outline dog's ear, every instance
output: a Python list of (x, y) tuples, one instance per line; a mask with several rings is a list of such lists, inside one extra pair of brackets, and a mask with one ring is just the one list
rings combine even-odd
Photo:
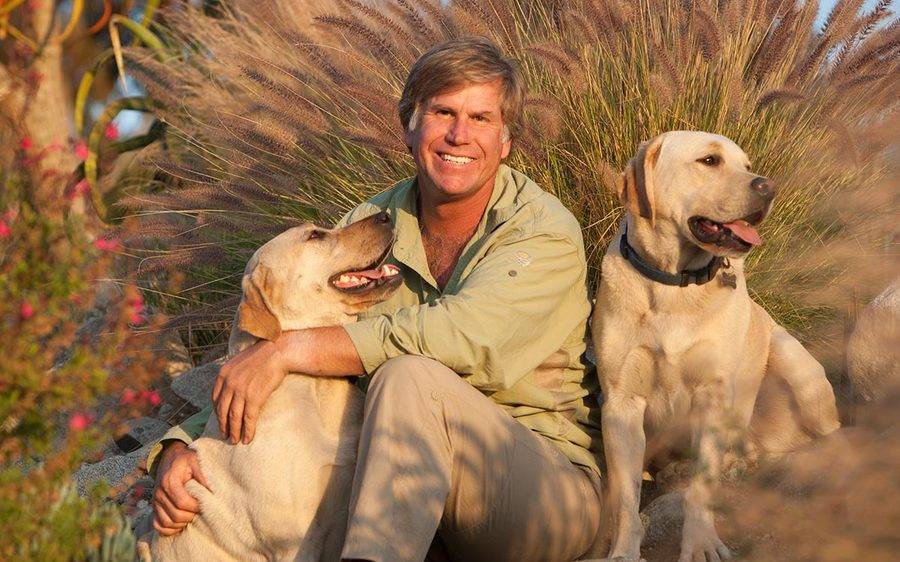
[(250, 274), (245, 274), (242, 280), (243, 297), (238, 308), (237, 319), (239, 329), (261, 339), (273, 341), (280, 336), (282, 329), (279, 321), (269, 306), (267, 297), (272, 298), (274, 292), (277, 288), (267, 268), (257, 265)]
[(662, 134), (649, 141), (641, 143), (635, 156), (628, 164), (625, 170), (617, 181), (617, 191), (620, 199), (627, 209), (634, 215), (650, 219), (651, 225), (655, 224), (655, 211), (653, 178), (655, 166), (658, 159), (662, 143)]

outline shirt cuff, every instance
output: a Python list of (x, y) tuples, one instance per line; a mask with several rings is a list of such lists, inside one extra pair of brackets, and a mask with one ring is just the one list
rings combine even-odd
[(152, 446), (148, 454), (146, 466), (150, 476), (155, 480), (156, 478), (160, 456), (167, 442), (172, 441), (180, 441), (189, 445), (193, 440), (190, 435), (183, 430), (180, 426), (176, 426), (170, 429), (159, 441)]
[(388, 318), (382, 316), (378, 316), (343, 325), (355, 348), (366, 373), (371, 374), (389, 358), (385, 348), (386, 335), (389, 330)]

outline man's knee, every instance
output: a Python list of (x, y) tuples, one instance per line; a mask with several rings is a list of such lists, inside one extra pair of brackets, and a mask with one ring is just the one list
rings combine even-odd
[(373, 373), (368, 392), (372, 395), (373, 389), (377, 394), (384, 393), (418, 393), (435, 390), (439, 387), (459, 381), (459, 376), (447, 367), (433, 359), (414, 355), (403, 355), (388, 360), (384, 363)]

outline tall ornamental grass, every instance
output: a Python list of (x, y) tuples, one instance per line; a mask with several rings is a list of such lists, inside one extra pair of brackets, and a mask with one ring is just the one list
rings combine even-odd
[[(127, 240), (137, 270), (150, 290), (171, 309), (182, 313), (180, 322), (207, 335), (203, 342), (220, 342), (235, 305), (242, 267), (254, 249), (274, 234), (306, 219), (328, 225), (353, 206), (413, 172), (395, 108), (408, 68), (421, 53), (443, 39), (470, 34), (489, 35), (522, 64), (530, 87), (524, 133), (515, 140), (511, 163), (561, 199), (582, 222), (593, 279), (622, 212), (610, 186), (642, 140), (671, 129), (707, 130), (730, 136), (750, 154), (754, 170), (776, 180), (781, 189), (773, 212), (761, 230), (766, 242), (748, 258), (749, 283), (754, 297), (780, 322), (809, 341), (832, 341), (840, 317), (837, 297), (875, 290), (866, 284), (898, 272), (890, 230), (897, 209), (893, 185), (883, 175), (897, 120), (897, 62), (900, 28), (887, 0), (863, 11), (863, 0), (839, 1), (820, 28), (814, 24), (819, 3), (786, 1), (577, 0), (573, 1), (459, 0), (446, 4), (429, 0), (339, 1), (315, 17), (312, 29), (301, 3), (284, 0), (229, 0), (206, 12), (179, 5), (163, 14), (166, 54), (133, 48), (125, 52), (125, 67), (143, 83), (157, 115), (168, 127), (164, 141), (144, 150), (158, 172), (152, 182), (124, 182), (124, 206), (144, 222), (139, 235)], [(171, 293), (160, 270), (174, 266), (188, 275), (187, 290)]]

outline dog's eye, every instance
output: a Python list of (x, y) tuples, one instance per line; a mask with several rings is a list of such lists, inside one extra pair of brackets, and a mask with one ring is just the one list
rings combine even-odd
[(712, 154), (713, 155), (708, 155), (696, 161), (707, 166), (715, 166), (719, 164), (721, 160), (719, 156)]
[(311, 230), (308, 236), (307, 240), (311, 240), (320, 239), (324, 238), (326, 234), (324, 231), (313, 229), (315, 230)]

